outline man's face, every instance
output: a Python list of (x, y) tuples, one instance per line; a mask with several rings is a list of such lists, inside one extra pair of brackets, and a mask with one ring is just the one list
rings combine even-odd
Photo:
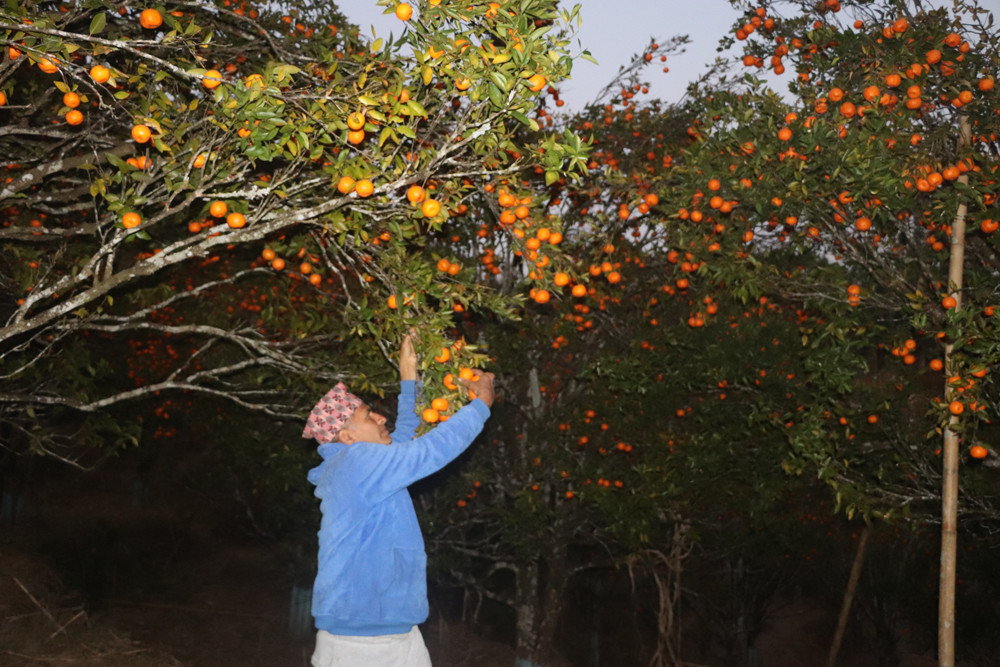
[(340, 441), (348, 445), (357, 442), (368, 442), (389, 445), (391, 441), (391, 436), (386, 425), (386, 418), (380, 414), (371, 411), (367, 405), (363, 404), (356, 409), (340, 432), (339, 437)]

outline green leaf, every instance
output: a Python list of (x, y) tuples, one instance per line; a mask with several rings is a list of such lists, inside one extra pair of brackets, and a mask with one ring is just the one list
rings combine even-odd
[(104, 30), (107, 21), (105, 12), (100, 12), (94, 16), (90, 23), (89, 32), (92, 36), (98, 34)]

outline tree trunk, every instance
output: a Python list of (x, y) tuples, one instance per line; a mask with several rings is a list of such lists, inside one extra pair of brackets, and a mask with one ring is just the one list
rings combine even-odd
[[(958, 423), (958, 416), (952, 415), (944, 432), (942, 452), (942, 523), (939, 598), (938, 641), (939, 667), (954, 667), (955, 652), (954, 639), (956, 566), (957, 558), (957, 522), (959, 439), (957, 434), (951, 427)], [(961, 309), (964, 260), (966, 204), (960, 203), (952, 227), (948, 283), (949, 292), (957, 301), (956, 309)], [(961, 115), (959, 123), (959, 137), (958, 150), (959, 154), (971, 144), (971, 130), (967, 116)], [(953, 344), (949, 342), (945, 349), (946, 375), (950, 375)], [(946, 384), (945, 391), (945, 402), (950, 402), (953, 390)], [(963, 172), (957, 182), (967, 185), (969, 177)]]
[(845, 591), (836, 629), (827, 659), (827, 667), (834, 667), (845, 632), (850, 610), (857, 587), (865, 554), (865, 548), (870, 532), (870, 526), (866, 524), (861, 534)]
[(548, 552), (518, 567), (516, 607), (517, 619), (516, 627), (517, 633), (515, 667), (544, 667), (555, 658), (555, 636), (565, 590), (565, 562), (563, 554)]

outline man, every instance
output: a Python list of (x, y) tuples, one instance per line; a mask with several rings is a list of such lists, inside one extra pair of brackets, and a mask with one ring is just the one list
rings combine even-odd
[(494, 396), (492, 373), (483, 373), (463, 384), (477, 397), (427, 434), (414, 438), (420, 419), (415, 413), (416, 357), (410, 335), (401, 344), (399, 366), (401, 383), (395, 432), (388, 432), (385, 417), (374, 412), (340, 383), (321, 400), (311, 413), (302, 437), (317, 439), (323, 462), (307, 475), (321, 501), (322, 520), (319, 535), (318, 570), (313, 591), (312, 611), (318, 631), (312, 662), (313, 667), (430, 667), (430, 659), (417, 625), (429, 616), (426, 588), (426, 558), (422, 535), (407, 488), (414, 482), (444, 467), (470, 445), (489, 416)]

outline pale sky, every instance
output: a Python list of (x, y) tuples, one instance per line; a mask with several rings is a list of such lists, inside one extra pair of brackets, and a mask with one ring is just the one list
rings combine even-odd
[[(571, 79), (559, 85), (560, 97), (567, 102), (563, 110), (577, 111), (596, 96), (630, 58), (653, 38), (661, 42), (672, 36), (686, 34), (692, 39), (684, 54), (670, 58), (664, 63), (655, 58), (642, 77), (652, 85), (650, 95), (672, 103), (682, 97), (688, 83), (704, 72), (707, 65), (716, 58), (719, 39), (728, 31), (738, 15), (727, 0), (563, 0), (562, 7), (581, 5), (582, 26), (577, 38), (600, 65), (577, 59)], [(388, 36), (390, 31), (398, 36), (404, 25), (392, 14), (384, 15), (372, 0), (340, 0), (339, 9), (366, 34), (370, 35), (372, 25), (377, 36)], [(980, 5), (992, 11), (996, 19), (1000, 22), (1000, 0), (980, 0)], [(669, 73), (661, 72), (664, 64), (671, 68)], [(574, 44), (574, 54), (580, 49)], [(939, 1), (933, 0), (930, 4), (937, 5)]]

